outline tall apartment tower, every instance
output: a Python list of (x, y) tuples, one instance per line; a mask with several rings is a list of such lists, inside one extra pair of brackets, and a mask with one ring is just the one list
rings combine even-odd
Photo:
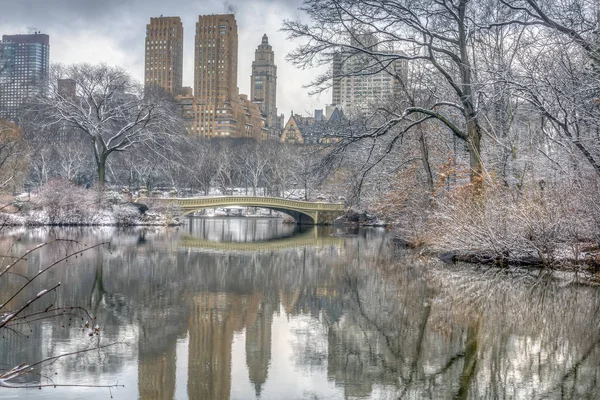
[[(373, 58), (358, 50), (349, 50), (345, 49), (333, 55), (333, 70), (332, 105), (336, 106), (348, 114), (359, 114), (367, 112), (389, 100), (400, 93), (400, 86), (396, 76), (405, 77), (407, 69), (405, 60), (397, 58), (393, 62), (385, 61), (388, 66), (382, 70), (381, 65), (374, 62)], [(391, 49), (383, 49), (374, 34), (368, 33), (354, 35), (350, 42), (353, 48), (361, 48), (373, 52), (378, 52), (382, 57), (392, 59), (399, 54)]]
[(268, 37), (264, 33), (261, 43), (255, 52), (255, 59), (252, 64), (251, 87), (251, 100), (259, 105), (261, 112), (265, 119), (265, 127), (270, 131), (276, 130), (277, 120), (276, 95), (277, 77), (277, 68), (274, 62), (274, 53), (271, 46), (268, 42)]
[(196, 119), (193, 128), (195, 134), (208, 137), (231, 136), (237, 136), (237, 122), (235, 118), (234, 104), (239, 102), (237, 84), (238, 52), (238, 41), (237, 24), (233, 14), (226, 14), (222, 15), (201, 15), (196, 25), (194, 75), (194, 93), (197, 104)]
[(183, 26), (180, 17), (162, 17), (150, 18), (150, 24), (146, 25), (145, 56), (145, 89), (160, 87), (173, 95), (179, 95), (182, 88), (183, 52)]
[(49, 35), (37, 33), (34, 34), (3, 35), (0, 45), (0, 117), (17, 120), (19, 107), (26, 98), (44, 91), (45, 86), (44, 82), (49, 78)]
[(332, 64), (332, 105), (337, 106), (341, 104), (341, 93), (342, 71), (342, 56), (341, 52), (337, 52), (333, 54)]

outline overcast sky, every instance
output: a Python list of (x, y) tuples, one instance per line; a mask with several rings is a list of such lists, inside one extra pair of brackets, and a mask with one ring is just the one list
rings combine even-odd
[(0, 34), (32, 33), (37, 30), (50, 35), (50, 58), (52, 63), (103, 62), (124, 67), (139, 81), (143, 81), (145, 28), (151, 17), (164, 16), (181, 16), (184, 29), (184, 59), (183, 86), (193, 86), (193, 56), (195, 24), (199, 15), (233, 12), (237, 19), (239, 40), (238, 61), (238, 86), (241, 93), (250, 94), (250, 75), (254, 52), (261, 41), (262, 35), (266, 32), (273, 47), (278, 70), (277, 105), (279, 114), (284, 113), (287, 119), (292, 109), (295, 113), (306, 114), (331, 102), (331, 93), (325, 93), (317, 97), (310, 97), (303, 86), (316, 74), (315, 70), (301, 71), (284, 61), (287, 52), (294, 48), (295, 44), (285, 39), (285, 33), (279, 32), (283, 19), (294, 19), (303, 15), (298, 9), (302, 0), (229, 0), (223, 1), (205, 0), (0, 0)]

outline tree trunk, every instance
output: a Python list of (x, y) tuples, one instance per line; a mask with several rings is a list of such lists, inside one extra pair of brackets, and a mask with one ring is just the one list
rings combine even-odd
[(102, 153), (98, 159), (97, 162), (98, 182), (99, 188), (103, 189), (105, 185), (106, 175), (106, 163), (108, 155), (109, 154), (103, 153)]
[(304, 197), (305, 201), (308, 201), (308, 181), (306, 178), (304, 181)]
[(480, 149), (481, 131), (477, 117), (475, 101), (473, 94), (471, 64), (469, 58), (469, 50), (467, 34), (467, 28), (465, 24), (467, 20), (466, 14), (467, 6), (470, 0), (460, 0), (458, 7), (458, 15), (459, 19), (458, 28), (458, 40), (460, 52), (460, 59), (462, 62), (459, 66), (461, 78), (462, 93), (458, 93), (464, 108), (464, 116), (466, 120), (468, 149), (470, 158), (470, 180), (473, 187), (473, 193), (477, 197), (482, 194), (483, 184), (483, 168)]
[(422, 129), (420, 129), (419, 136), (419, 140), (421, 152), (423, 167), (425, 171), (427, 179), (428, 188), (430, 193), (433, 194), (435, 189), (434, 186), (433, 175), (429, 161), (428, 154), (428, 149), (425, 137)]
[(459, 390), (454, 399), (467, 399), (468, 397), (470, 387), (476, 370), (478, 358), (478, 335), (479, 327), (477, 321), (468, 327), (464, 355), (464, 362), (459, 384)]
[(468, 134), (468, 148), (470, 160), (470, 180), (474, 190), (473, 191), (476, 197), (483, 194), (483, 164), (481, 158), (481, 130), (477, 120), (471, 116), (467, 122)]

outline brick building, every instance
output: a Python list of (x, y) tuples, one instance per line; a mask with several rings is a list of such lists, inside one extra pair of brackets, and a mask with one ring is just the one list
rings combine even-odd
[(167, 92), (175, 96), (181, 94), (182, 87), (183, 65), (183, 26), (179, 17), (162, 17), (152, 18), (146, 28), (145, 51), (145, 87), (147, 90), (153, 88), (161, 88)]

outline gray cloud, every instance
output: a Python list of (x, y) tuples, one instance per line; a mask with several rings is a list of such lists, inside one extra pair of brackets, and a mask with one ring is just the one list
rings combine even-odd
[(296, 45), (285, 40), (284, 34), (279, 32), (283, 19), (292, 19), (300, 15), (298, 9), (302, 0), (215, 0), (207, 1), (183, 0), (175, 1), (158, 0), (0, 0), (0, 34), (28, 33), (36, 29), (51, 36), (51, 61), (64, 63), (83, 62), (104, 62), (124, 66), (138, 79), (143, 79), (145, 27), (151, 16), (181, 16), (184, 27), (184, 85), (193, 86), (193, 56), (195, 24), (199, 14), (235, 13), (238, 26), (239, 38), (238, 85), (242, 93), (249, 93), (251, 65), (256, 47), (260, 44), (262, 35), (266, 33), (274, 49), (278, 68), (278, 110), (288, 115), (291, 110), (309, 110), (322, 107), (330, 101), (330, 96), (323, 95), (318, 98), (310, 98), (302, 86), (310, 81), (317, 71), (301, 71), (286, 63), (283, 57)]

